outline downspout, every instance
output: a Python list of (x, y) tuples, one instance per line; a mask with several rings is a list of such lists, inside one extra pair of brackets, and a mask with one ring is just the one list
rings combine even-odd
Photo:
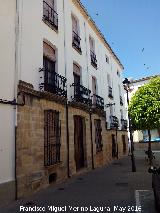
[[(69, 144), (69, 128), (68, 113), (68, 99), (67, 97), (66, 104), (66, 133), (67, 149), (67, 175), (69, 179), (70, 177), (70, 173), (69, 158), (69, 147), (70, 149)], [(66, 49), (66, 41), (65, 34), (66, 36), (65, 31), (65, 5), (64, 0), (63, 1), (63, 16), (64, 32), (64, 56), (65, 72), (65, 76), (67, 79), (67, 64)]]
[[(19, 4), (18, 6), (19, 1), (17, 0), (16, 1), (16, 6), (15, 23), (15, 66), (14, 83), (14, 99), (17, 100), (17, 93), (18, 77), (18, 47), (19, 31)], [(17, 107), (19, 106), (15, 106), (14, 116), (15, 132), (15, 199), (17, 200), (18, 195), (17, 188), (17, 162), (16, 164), (17, 160), (17, 140), (16, 142), (17, 136)]]
[[(94, 166), (94, 155), (93, 144), (92, 129), (92, 115), (91, 108), (89, 113), (90, 117), (90, 130), (91, 144), (91, 151), (92, 165), (92, 169), (96, 168)], [(84, 22), (85, 35), (85, 39), (86, 53), (86, 62), (87, 68), (88, 82), (88, 90), (89, 88), (89, 70), (88, 59), (88, 54), (89, 56), (88, 51), (87, 46), (88, 48), (87, 42), (87, 38), (86, 27), (86, 23)], [(88, 17), (87, 21), (90, 20), (90, 17)]]

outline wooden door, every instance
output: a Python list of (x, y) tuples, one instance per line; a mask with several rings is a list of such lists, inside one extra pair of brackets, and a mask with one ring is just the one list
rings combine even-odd
[(79, 116), (74, 116), (74, 140), (75, 154), (76, 170), (78, 170), (84, 167), (84, 151), (83, 138), (84, 134), (83, 129), (83, 119)]
[(112, 134), (112, 157), (116, 157), (116, 145), (115, 136), (116, 135)]
[(126, 148), (125, 135), (122, 135), (122, 139), (123, 147), (123, 154), (126, 154)]

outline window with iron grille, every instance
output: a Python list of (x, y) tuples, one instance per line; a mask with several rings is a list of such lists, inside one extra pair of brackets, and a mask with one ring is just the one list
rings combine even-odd
[(45, 110), (44, 113), (44, 165), (47, 166), (53, 165), (59, 162), (60, 162), (60, 145), (61, 147), (60, 141), (61, 133), (61, 129), (59, 117), (59, 113), (58, 111), (50, 110)]
[(95, 121), (95, 140), (96, 148), (96, 152), (98, 152), (102, 151), (103, 144), (102, 143), (102, 133), (101, 120), (97, 119)]

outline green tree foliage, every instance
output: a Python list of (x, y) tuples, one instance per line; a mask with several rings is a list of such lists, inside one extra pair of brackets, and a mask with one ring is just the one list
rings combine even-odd
[(131, 118), (132, 122), (132, 126), (134, 130), (144, 130), (148, 129), (148, 130), (160, 127), (160, 77), (155, 77), (157, 78), (154, 78), (148, 83), (140, 87), (134, 95), (131, 100), (129, 106), (129, 114)]

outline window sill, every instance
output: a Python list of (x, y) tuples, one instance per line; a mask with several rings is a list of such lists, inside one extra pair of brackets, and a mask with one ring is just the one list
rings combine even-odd
[(60, 162), (58, 162), (52, 165), (46, 166), (44, 166), (46, 170), (47, 169), (51, 169), (59, 166), (63, 163), (62, 162), (61, 160)]
[(113, 96), (112, 95), (108, 95), (109, 98), (112, 99), (113, 99)]
[(99, 155), (97, 154), (102, 154), (103, 153), (103, 149), (101, 150), (96, 150), (96, 154)]
[(82, 55), (82, 51), (81, 48), (77, 48), (73, 43), (72, 45), (73, 49), (77, 51), (80, 55)]
[(58, 33), (58, 27), (57, 27), (53, 25), (47, 20), (43, 17), (42, 20), (46, 25), (57, 33)]
[(97, 69), (97, 64), (95, 64), (91, 62), (91, 64), (97, 71), (98, 67)]

